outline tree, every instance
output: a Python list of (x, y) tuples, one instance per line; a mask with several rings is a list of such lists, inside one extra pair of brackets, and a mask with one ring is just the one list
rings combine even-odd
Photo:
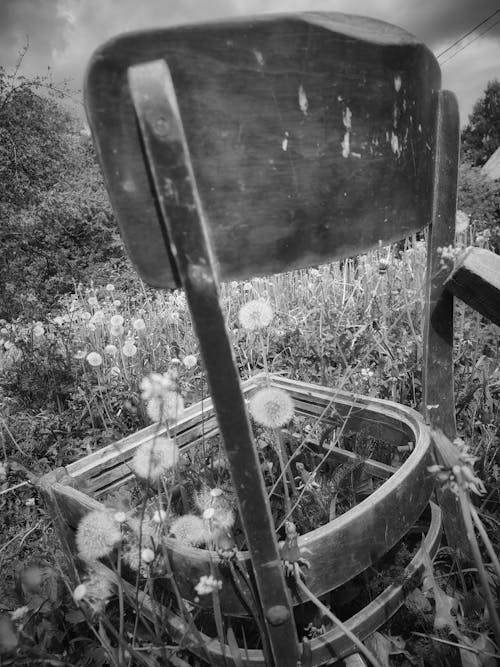
[(48, 77), (35, 77), (28, 79), (20, 75), (17, 68), (12, 74), (0, 67), (0, 218), (2, 222), (0, 226), (0, 319), (23, 317), (38, 319), (57, 304), (60, 295), (72, 291), (77, 282), (110, 281), (114, 277), (113, 268), (124, 261), (124, 253), (92, 146), (89, 142), (83, 140), (78, 121), (72, 117), (58, 99), (57, 91)]
[(462, 133), (462, 150), (463, 158), (476, 166), (482, 166), (500, 145), (500, 81), (495, 79), (488, 82), (483, 96), (475, 104), (467, 126)]

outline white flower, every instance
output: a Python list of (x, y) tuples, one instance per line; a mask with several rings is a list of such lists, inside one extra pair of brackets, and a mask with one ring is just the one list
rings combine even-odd
[(146, 410), (148, 415), (153, 422), (176, 422), (181, 416), (184, 409), (184, 402), (182, 396), (176, 392), (172, 391), (165, 391), (162, 396), (153, 396), (147, 403)]
[(104, 352), (109, 355), (114, 356), (117, 354), (118, 350), (116, 346), (112, 344), (105, 345)]
[(41, 323), (37, 323), (34, 327), (33, 329), (33, 333), (34, 337), (38, 337), (36, 338), (43, 336), (45, 332), (44, 328)]
[(137, 348), (135, 344), (131, 341), (127, 341), (123, 346), (122, 348), (122, 352), (124, 356), (129, 357), (133, 357), (137, 352)]
[(195, 587), (195, 589), (198, 595), (206, 595), (219, 590), (222, 588), (222, 581), (218, 580), (217, 581), (213, 575), (202, 575), (198, 583)]
[(157, 523), (161, 523), (165, 521), (167, 517), (167, 513), (165, 510), (161, 509), (155, 511), (152, 518), (153, 522)]
[(193, 368), (197, 363), (197, 357), (194, 355), (188, 355), (183, 359), (183, 363), (186, 368), (189, 369)]
[(86, 596), (87, 592), (87, 588), (84, 584), (80, 584), (74, 589), (73, 594), (73, 598), (75, 602), (79, 602), (80, 601)]
[(256, 422), (269, 428), (279, 428), (285, 425), (292, 419), (294, 412), (294, 405), (292, 400), (288, 393), (282, 389), (269, 387), (260, 390), (251, 397), (249, 404), (249, 410), (251, 415)]
[(132, 462), (132, 467), (134, 471), (139, 477), (154, 481), (158, 480), (160, 476), (176, 465), (178, 460), (178, 447), (173, 439), (162, 437), (158, 437), (150, 442), (146, 442), (137, 449)]
[(153, 550), (149, 548), (143, 548), (141, 552), (141, 558), (144, 563), (149, 564), (153, 562), (155, 558), (155, 555)]
[(242, 327), (248, 330), (253, 330), (262, 328), (268, 326), (272, 320), (273, 316), (273, 311), (268, 301), (257, 299), (248, 302), (241, 307), (239, 313), (239, 320)]
[(111, 292), (115, 290), (115, 288), (113, 284), (109, 283), (106, 286), (106, 290), (109, 292)]
[(96, 352), (92, 352), (87, 355), (86, 359), (90, 366), (96, 367), (102, 364), (102, 358), (100, 354)]
[(93, 306), (97, 306), (98, 304), (98, 299), (94, 296), (92, 296), (88, 298), (88, 301), (89, 305)]
[(142, 331), (146, 329), (146, 325), (143, 319), (141, 318), (137, 318), (139, 319), (134, 320), (132, 324), (133, 328), (137, 331)]

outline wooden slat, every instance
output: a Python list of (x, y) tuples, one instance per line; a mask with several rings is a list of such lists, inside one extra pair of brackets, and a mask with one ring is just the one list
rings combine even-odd
[(151, 179), (158, 201), (161, 223), (167, 234), (169, 248), (175, 258), (176, 267), (185, 293), (204, 363), (233, 487), (237, 500), (241, 521), (249, 551), (258, 599), (263, 611), (268, 644), (276, 664), (294, 664), (298, 659), (298, 640), (290, 597), (280, 559), (276, 535), (257, 450), (250, 425), (218, 288), (217, 270), (212, 243), (201, 203), (171, 74), (164, 60), (157, 60), (128, 68), (128, 80)]
[(470, 247), (456, 262), (453, 270), (445, 283), (446, 289), (466, 303), (482, 315), (500, 327), (500, 256), (486, 249)]
[(181, 285), (150, 184), (127, 81), (128, 67), (163, 58), (171, 71), (199, 193), (207, 221), (221, 280), (240, 279), (313, 265), (356, 254), (383, 243), (399, 240), (427, 224), (433, 126), (432, 91), (440, 88), (440, 71), (434, 55), (413, 36), (394, 26), (360, 17), (337, 14), (306, 13), (262, 17), (126, 34), (112, 40), (95, 53), (89, 67), (85, 95), (88, 117), (112, 203), (129, 253), (143, 278), (154, 286), (169, 287)]
[[(440, 249), (454, 244), (459, 150), (459, 119), (457, 99), (448, 91), (442, 91), (435, 94), (435, 109), (436, 125), (433, 146), (434, 168), (431, 223), (428, 236), (427, 257), (427, 277), (423, 347), (423, 414), (433, 429), (441, 429), (451, 441), (456, 437), (453, 365), (453, 294), (446, 289), (445, 280), (447, 276), (442, 267)], [(443, 524), (449, 544), (467, 556), (472, 556), (457, 496), (449, 490), (438, 489), (439, 502), (443, 511)]]

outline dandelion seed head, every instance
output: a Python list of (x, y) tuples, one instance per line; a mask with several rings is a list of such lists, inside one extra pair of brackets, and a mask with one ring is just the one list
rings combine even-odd
[(76, 544), (79, 555), (86, 561), (94, 561), (105, 556), (110, 554), (116, 546), (120, 543), (122, 536), (119, 524), (115, 520), (113, 516), (110, 512), (102, 510), (93, 510), (83, 517), (79, 523), (76, 535)]
[(279, 428), (284, 426), (292, 419), (294, 412), (294, 405), (292, 400), (288, 393), (282, 389), (271, 387), (267, 387), (260, 390), (251, 397), (249, 404), (249, 410), (252, 417), (258, 424), (270, 428)]
[(155, 554), (153, 550), (149, 548), (146, 548), (141, 550), (141, 559), (144, 563), (149, 564), (153, 562), (155, 558)]
[(205, 543), (207, 539), (207, 535), (204, 521), (198, 516), (192, 514), (188, 514), (179, 517), (173, 521), (170, 527), (170, 533), (183, 544), (191, 546), (199, 546)]
[(117, 354), (118, 350), (116, 346), (112, 344), (107, 344), (104, 349), (104, 352), (109, 355), (111, 356), (115, 356)]
[(110, 323), (112, 327), (122, 327), (124, 323), (124, 317), (118, 314), (114, 314), (110, 319)]
[(154, 441), (144, 443), (137, 449), (132, 462), (132, 468), (137, 476), (145, 480), (156, 481), (166, 472), (177, 464), (178, 460), (178, 447), (173, 439), (162, 437), (158, 437)]
[(109, 292), (113, 292), (115, 290), (115, 286), (113, 284), (109, 283), (106, 286), (106, 290)]
[(146, 325), (143, 319), (139, 318), (135, 320), (132, 323), (133, 328), (137, 331), (142, 331), (146, 329)]
[(91, 352), (87, 355), (86, 359), (90, 366), (97, 367), (101, 365), (103, 360), (100, 354), (96, 352)]
[(197, 362), (197, 357), (194, 355), (187, 355), (183, 360), (183, 364), (188, 370), (193, 368), (196, 366)]
[(271, 322), (273, 318), (273, 311), (268, 301), (261, 299), (257, 299), (248, 302), (241, 307), (239, 313), (239, 320), (242, 327), (247, 330), (256, 330), (268, 326)]
[(147, 402), (146, 409), (148, 415), (153, 422), (159, 422), (163, 423), (167, 422), (172, 423), (176, 422), (182, 415), (184, 408), (184, 402), (182, 396), (176, 392), (172, 391), (165, 391), (161, 397), (155, 395)]
[(132, 341), (128, 341), (123, 345), (122, 350), (123, 355), (130, 358), (131, 357), (135, 356), (137, 352), (137, 348), (135, 344)]

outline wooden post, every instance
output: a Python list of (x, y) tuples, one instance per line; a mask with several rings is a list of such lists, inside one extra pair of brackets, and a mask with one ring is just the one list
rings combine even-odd
[[(437, 250), (454, 244), (459, 147), (459, 119), (457, 102), (454, 94), (448, 91), (440, 91), (435, 94), (435, 130), (433, 152), (432, 205), (427, 250), (427, 280), (425, 300), (425, 318), (423, 344), (423, 415), (432, 428), (441, 429), (449, 439), (453, 440), (456, 436), (453, 361), (453, 294), (445, 288), (447, 272), (441, 262), (441, 254)], [(443, 524), (449, 545), (460, 550), (463, 555), (470, 555), (470, 550), (457, 496), (450, 491), (437, 492), (443, 513)]]
[(240, 382), (220, 303), (215, 263), (193, 171), (170, 71), (163, 59), (128, 68), (128, 80), (145, 153), (145, 157), (157, 198), (163, 234), (172, 254), (190, 309), (207, 372), (211, 392), (229, 465), (254, 571), (257, 588), (265, 617), (269, 643), (275, 665), (294, 666), (299, 662), (299, 648), (291, 602), (282, 567), (272, 517), (241, 389)]

